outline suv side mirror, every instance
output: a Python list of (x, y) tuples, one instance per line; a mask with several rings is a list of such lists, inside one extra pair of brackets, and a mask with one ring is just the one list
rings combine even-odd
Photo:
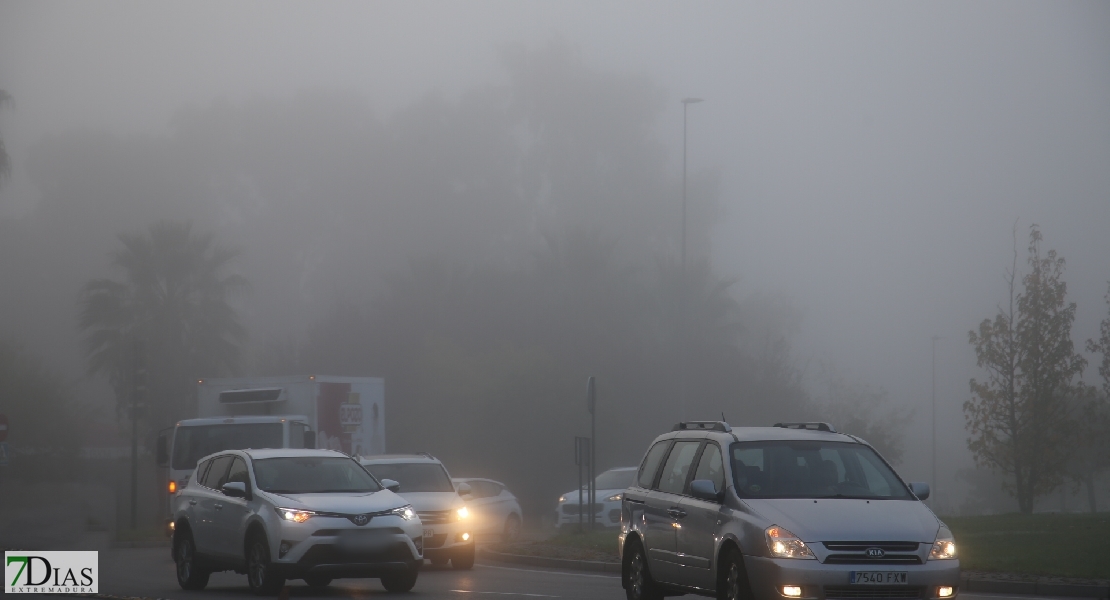
[(227, 482), (221, 488), (221, 492), (226, 496), (240, 498), (248, 498), (248, 494), (246, 484), (242, 482)]
[(168, 431), (165, 430), (158, 433), (156, 444), (156, 453), (157, 463), (159, 467), (169, 467)]
[(394, 480), (386, 478), (382, 478), (380, 482), (386, 489), (390, 491), (395, 493), (399, 492), (401, 488), (400, 483)]
[(316, 435), (314, 431), (310, 430), (305, 430), (303, 434), (303, 447), (307, 449), (316, 449)]
[(924, 501), (930, 497), (930, 487), (927, 483), (919, 482), (911, 482), (909, 485), (912, 493), (920, 500)]
[(457, 491), (460, 496), (467, 496), (472, 494), (472, 490), (471, 486), (467, 483), (463, 482), (458, 485)]
[(706, 479), (699, 479), (691, 482), (690, 489), (690, 495), (699, 499), (714, 502), (719, 502), (720, 498), (713, 482)]

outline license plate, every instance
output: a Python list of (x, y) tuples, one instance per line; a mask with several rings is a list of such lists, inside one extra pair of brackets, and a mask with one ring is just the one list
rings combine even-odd
[(907, 572), (866, 571), (852, 571), (850, 574), (850, 583), (864, 585), (905, 585), (907, 582)]
[(423, 531), (423, 536), (426, 538), (430, 538), (434, 536), (434, 530), (429, 528), (425, 528)]

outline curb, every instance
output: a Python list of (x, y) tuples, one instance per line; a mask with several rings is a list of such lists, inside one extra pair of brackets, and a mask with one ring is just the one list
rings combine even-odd
[(478, 548), (478, 556), (490, 561), (541, 567), (554, 568), (578, 571), (609, 573), (619, 575), (621, 571), (621, 564), (596, 561), (589, 561), (553, 558), (497, 552), (483, 548)]
[[(1013, 581), (960, 577), (960, 592), (1032, 595), (1077, 598), (1110, 599), (1110, 585), (1074, 584), (1040, 581)], [(619, 575), (621, 571), (621, 564), (596, 561), (586, 561), (504, 553), (478, 548), (478, 556), (489, 561), (578, 571), (607, 573)]]

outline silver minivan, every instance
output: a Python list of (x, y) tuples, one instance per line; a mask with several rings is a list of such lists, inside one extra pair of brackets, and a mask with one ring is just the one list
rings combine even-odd
[(779, 423), (772, 427), (733, 428), (723, 422), (685, 422), (655, 439), (644, 457), (635, 482), (624, 494), (619, 544), (622, 560), (622, 582), (629, 600), (649, 600), (681, 592), (732, 599), (786, 600), (945, 600), (958, 593), (959, 563), (951, 531), (921, 502), (930, 494), (926, 483), (905, 483), (872, 446), (855, 436), (838, 433), (827, 423)]

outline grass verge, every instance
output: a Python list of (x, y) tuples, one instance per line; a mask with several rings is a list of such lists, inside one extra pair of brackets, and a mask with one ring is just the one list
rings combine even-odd
[(1014, 514), (966, 517), (944, 517), (944, 521), (951, 529), (957, 542), (961, 567), (967, 570), (1075, 578), (1110, 579), (1110, 513), (1089, 514)]

